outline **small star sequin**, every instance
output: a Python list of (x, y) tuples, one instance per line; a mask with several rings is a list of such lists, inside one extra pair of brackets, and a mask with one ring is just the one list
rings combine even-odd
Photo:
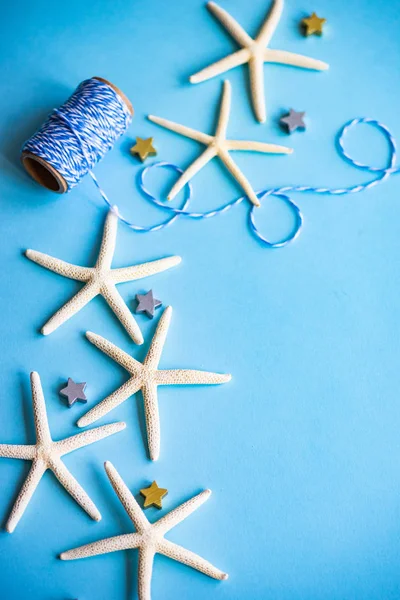
[(287, 127), (289, 133), (292, 133), (298, 129), (302, 130), (306, 130), (306, 125), (304, 121), (305, 112), (300, 112), (293, 110), (295, 109), (290, 109), (289, 114), (285, 116), (280, 119), (280, 123)]
[(81, 383), (77, 383), (72, 379), (68, 377), (68, 382), (66, 387), (65, 387), (60, 390), (60, 394), (68, 399), (68, 406), (71, 407), (77, 400), (83, 403), (87, 403), (87, 398), (84, 392), (86, 386), (86, 382)]
[(153, 139), (152, 137), (145, 139), (138, 137), (136, 139), (136, 144), (130, 148), (130, 152), (139, 156), (142, 162), (149, 156), (154, 156), (157, 154), (156, 150), (153, 146)]
[(154, 298), (152, 289), (145, 294), (137, 294), (136, 297), (138, 304), (136, 308), (136, 313), (145, 313), (148, 317), (153, 318), (155, 313), (155, 309), (161, 306), (162, 302), (158, 299)]
[(144, 508), (147, 508), (151, 506), (154, 506), (162, 510), (162, 498), (168, 494), (168, 490), (163, 488), (159, 488), (157, 483), (154, 481), (148, 488), (144, 488), (140, 490), (140, 494), (145, 498), (144, 504)]
[(319, 18), (314, 11), (311, 16), (307, 18), (303, 19), (301, 23), (305, 29), (305, 35), (308, 36), (313, 34), (322, 35), (323, 31), (323, 26), (326, 21), (326, 18)]

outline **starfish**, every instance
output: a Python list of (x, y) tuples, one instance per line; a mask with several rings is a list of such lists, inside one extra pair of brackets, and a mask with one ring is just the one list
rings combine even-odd
[(178, 256), (173, 256), (128, 267), (112, 269), (111, 264), (115, 248), (118, 218), (114, 211), (110, 210), (106, 218), (101, 246), (95, 266), (91, 268), (74, 265), (40, 252), (32, 250), (27, 250), (26, 255), (29, 259), (48, 269), (68, 278), (86, 283), (76, 295), (54, 314), (41, 330), (44, 335), (49, 335), (98, 295), (102, 295), (135, 343), (143, 344), (143, 337), (135, 319), (117, 290), (116, 285), (120, 283), (136, 280), (164, 271), (180, 263), (182, 259)]
[(36, 436), (36, 445), (26, 445), (0, 444), (0, 457), (13, 458), (32, 461), (32, 466), (14, 505), (6, 525), (6, 529), (10, 534), (14, 531), (43, 475), (49, 468), (61, 484), (72, 497), (87, 513), (91, 518), (97, 521), (101, 520), (101, 515), (94, 503), (62, 462), (61, 457), (74, 451), (107, 437), (124, 429), (127, 425), (121, 421), (92, 429), (59, 441), (52, 440), (48, 422), (42, 387), (38, 373), (32, 372), (30, 376)]
[(248, 63), (249, 67), (251, 97), (255, 116), (259, 122), (266, 122), (266, 113), (264, 91), (264, 82), (263, 63), (270, 63), (284, 64), (314, 70), (325, 70), (330, 67), (325, 62), (294, 53), (281, 50), (273, 50), (267, 47), (279, 22), (283, 7), (283, 0), (274, 0), (271, 9), (256, 38), (250, 37), (242, 27), (235, 21), (231, 15), (214, 2), (208, 2), (207, 6), (237, 43), (243, 48), (210, 65), (190, 77), (190, 83), (199, 83), (226, 72), (234, 67)]
[(117, 495), (136, 529), (136, 533), (128, 533), (104, 539), (64, 552), (60, 554), (60, 560), (73, 560), (96, 556), (122, 550), (139, 549), (138, 578), (138, 600), (151, 600), (151, 581), (155, 554), (160, 554), (193, 568), (217, 580), (226, 580), (228, 575), (215, 567), (211, 563), (189, 550), (164, 538), (165, 534), (199, 508), (211, 496), (211, 490), (205, 490), (179, 506), (151, 525), (136, 500), (115, 468), (110, 462), (105, 462), (105, 469), (111, 483)]
[(221, 384), (227, 382), (231, 379), (231, 375), (212, 373), (203, 371), (178, 369), (168, 370), (158, 370), (158, 366), (170, 323), (173, 308), (169, 306), (165, 310), (160, 319), (145, 360), (141, 363), (104, 338), (88, 331), (86, 335), (89, 341), (128, 371), (131, 376), (129, 380), (80, 418), (76, 424), (80, 427), (84, 427), (98, 420), (140, 390), (143, 395), (149, 452), (151, 460), (157, 460), (160, 452), (160, 426), (158, 406), (157, 388), (161, 385), (170, 385)]
[(231, 87), (230, 82), (226, 80), (224, 84), (218, 123), (214, 137), (165, 119), (150, 115), (148, 117), (152, 122), (186, 137), (197, 141), (207, 146), (206, 150), (189, 166), (174, 185), (168, 195), (168, 199), (172, 200), (190, 179), (198, 172), (213, 158), (218, 156), (231, 174), (237, 181), (254, 205), (259, 206), (260, 202), (250, 183), (230, 156), (229, 151), (234, 150), (254, 151), (264, 153), (287, 154), (291, 153), (292, 149), (278, 145), (253, 141), (231, 140), (226, 140), (226, 132), (229, 118), (231, 102)]
[(67, 398), (69, 408), (72, 407), (75, 402), (79, 400), (81, 402), (86, 403), (87, 399), (86, 395), (84, 391), (86, 387), (86, 382), (82, 383), (78, 383), (74, 382), (75, 381), (68, 377), (68, 382), (66, 387), (65, 387), (60, 390), (60, 394)]

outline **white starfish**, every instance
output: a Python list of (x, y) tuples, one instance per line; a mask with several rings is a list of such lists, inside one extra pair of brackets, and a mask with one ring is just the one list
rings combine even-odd
[(267, 47), (279, 22), (283, 7), (283, 0), (274, 0), (271, 9), (256, 38), (250, 37), (242, 27), (235, 21), (231, 15), (214, 2), (208, 2), (207, 6), (242, 49), (235, 52), (201, 70), (190, 77), (190, 83), (199, 83), (221, 74), (237, 66), (248, 63), (249, 67), (251, 97), (255, 116), (259, 122), (265, 122), (266, 118), (264, 87), (264, 75), (263, 66), (264, 62), (284, 64), (314, 70), (327, 70), (330, 66), (322, 61), (282, 50), (273, 50)]
[(72, 497), (89, 515), (93, 519), (97, 521), (101, 520), (101, 515), (94, 503), (62, 462), (61, 457), (73, 451), (98, 441), (122, 430), (126, 427), (125, 423), (119, 422), (95, 428), (59, 441), (52, 440), (48, 422), (42, 387), (38, 373), (32, 372), (30, 377), (31, 381), (33, 408), (36, 433), (36, 445), (26, 445), (0, 444), (0, 457), (13, 458), (32, 461), (32, 466), (14, 505), (6, 525), (7, 532), (12, 533), (20, 520), (34, 492), (46, 470), (51, 470), (64, 488)]
[(211, 496), (211, 490), (205, 490), (173, 510), (153, 524), (149, 522), (132, 494), (114, 467), (110, 462), (105, 462), (105, 469), (113, 487), (135, 528), (136, 532), (116, 536), (104, 539), (61, 553), (60, 560), (71, 560), (100, 555), (122, 550), (139, 549), (138, 578), (138, 594), (139, 600), (151, 600), (151, 582), (154, 558), (155, 554), (160, 554), (193, 568), (215, 579), (226, 580), (228, 575), (215, 567), (209, 562), (187, 549), (164, 538), (165, 534), (199, 508)]
[(234, 150), (253, 151), (265, 153), (275, 153), (289, 154), (293, 150), (284, 146), (254, 141), (232, 140), (226, 140), (226, 132), (229, 118), (231, 103), (231, 86), (229, 81), (224, 81), (223, 91), (217, 128), (214, 136), (209, 135), (165, 119), (150, 115), (148, 116), (149, 120), (163, 127), (189, 138), (197, 141), (207, 146), (206, 150), (189, 166), (174, 185), (168, 195), (168, 199), (172, 200), (189, 180), (198, 172), (213, 158), (218, 156), (231, 174), (237, 181), (254, 205), (259, 206), (260, 202), (250, 183), (230, 156), (229, 151)]
[(111, 265), (115, 248), (118, 218), (111, 209), (106, 218), (101, 246), (96, 263), (93, 268), (77, 266), (34, 250), (27, 250), (26, 255), (29, 259), (48, 269), (68, 278), (85, 283), (84, 287), (68, 302), (51, 317), (41, 330), (44, 335), (50, 334), (98, 295), (102, 295), (136, 344), (143, 344), (143, 336), (133, 315), (116, 289), (117, 284), (143, 278), (166, 270), (180, 263), (181, 259), (178, 255), (132, 266), (112, 269)]
[(99, 349), (127, 370), (131, 375), (129, 380), (80, 418), (76, 424), (80, 427), (84, 427), (98, 420), (140, 390), (143, 395), (149, 452), (151, 460), (157, 460), (160, 452), (160, 426), (157, 391), (159, 385), (168, 385), (221, 384), (230, 380), (232, 375), (219, 374), (196, 370), (175, 369), (171, 370), (158, 370), (158, 366), (170, 323), (173, 308), (167, 307), (161, 317), (146, 357), (143, 364), (138, 361), (104, 338), (91, 332), (86, 333), (87, 338)]

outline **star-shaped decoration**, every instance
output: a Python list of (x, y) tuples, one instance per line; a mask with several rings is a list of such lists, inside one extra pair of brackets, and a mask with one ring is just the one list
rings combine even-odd
[(87, 398), (84, 391), (86, 387), (86, 382), (80, 383), (75, 383), (73, 379), (68, 378), (68, 382), (66, 387), (65, 387), (60, 390), (60, 394), (67, 398), (68, 402), (68, 406), (71, 407), (78, 400), (83, 403), (87, 403)]
[(155, 309), (161, 306), (162, 302), (159, 300), (154, 298), (152, 289), (145, 294), (137, 294), (136, 299), (138, 303), (136, 309), (135, 313), (145, 313), (148, 317), (153, 318), (155, 313)]
[(13, 458), (32, 461), (32, 466), (16, 500), (6, 525), (6, 530), (11, 533), (14, 531), (39, 483), (46, 470), (51, 470), (64, 488), (92, 519), (99, 521), (101, 517), (100, 513), (95, 505), (61, 460), (62, 456), (107, 437), (124, 429), (127, 425), (122, 422), (118, 422), (98, 427), (58, 441), (52, 440), (48, 422), (43, 391), (38, 373), (31, 372), (31, 382), (33, 409), (36, 434), (36, 445), (26, 445), (0, 444), (0, 457)]
[(289, 114), (285, 116), (280, 119), (280, 123), (287, 127), (289, 133), (292, 133), (298, 129), (302, 130), (306, 130), (306, 125), (304, 121), (305, 112), (300, 112), (293, 110), (295, 109), (290, 109)]
[(158, 484), (154, 481), (148, 488), (144, 488), (140, 490), (140, 494), (145, 498), (144, 504), (144, 508), (147, 508), (151, 506), (154, 506), (162, 510), (162, 498), (168, 494), (168, 490), (163, 488), (159, 488)]
[(69, 319), (99, 294), (104, 298), (136, 344), (143, 344), (143, 336), (135, 319), (117, 290), (116, 285), (125, 282), (137, 280), (166, 270), (180, 263), (181, 259), (178, 255), (132, 266), (112, 269), (111, 265), (115, 249), (118, 219), (114, 211), (110, 210), (106, 218), (101, 246), (96, 263), (93, 268), (77, 266), (34, 250), (27, 250), (26, 255), (29, 259), (48, 269), (68, 278), (85, 283), (79, 292), (50, 318), (41, 330), (44, 335), (48, 335)]
[(154, 156), (157, 154), (156, 150), (153, 146), (153, 139), (152, 137), (145, 139), (138, 137), (137, 136), (135, 145), (131, 147), (130, 152), (139, 156), (142, 162), (149, 156)]
[(213, 136), (195, 130), (168, 120), (150, 115), (149, 119), (161, 126), (184, 136), (204, 144), (207, 148), (185, 171), (174, 185), (168, 195), (168, 199), (172, 200), (190, 179), (198, 172), (213, 158), (217, 156), (236, 180), (254, 205), (259, 206), (260, 202), (250, 183), (230, 156), (230, 151), (235, 150), (253, 151), (265, 153), (284, 154), (292, 153), (292, 149), (283, 146), (255, 141), (226, 140), (226, 132), (229, 118), (231, 103), (231, 86), (229, 81), (224, 81), (223, 91), (217, 128)]
[(81, 417), (76, 424), (80, 427), (84, 427), (96, 421), (106, 415), (113, 409), (141, 390), (143, 395), (149, 453), (151, 460), (158, 460), (160, 451), (160, 427), (157, 388), (163, 385), (189, 385), (204, 384), (209, 385), (226, 383), (231, 379), (231, 375), (221, 374), (195, 370), (174, 369), (170, 370), (159, 370), (158, 367), (170, 323), (173, 308), (167, 307), (160, 319), (145, 360), (141, 363), (104, 338), (88, 331), (86, 335), (90, 342), (129, 372), (131, 376), (124, 384)]
[(305, 34), (308, 36), (313, 34), (322, 35), (323, 31), (323, 26), (326, 21), (326, 18), (319, 18), (314, 11), (311, 16), (302, 20), (302, 24), (305, 29)]
[(228, 575), (215, 567), (209, 562), (193, 552), (175, 543), (168, 540), (164, 537), (170, 530), (183, 521), (203, 504), (211, 496), (211, 490), (205, 490), (179, 506), (154, 523), (150, 523), (134, 497), (117, 471), (110, 462), (105, 462), (105, 468), (112, 486), (133, 524), (136, 532), (123, 534), (104, 539), (61, 553), (60, 560), (73, 560), (106, 554), (117, 551), (135, 549), (139, 550), (138, 579), (138, 600), (151, 600), (151, 581), (155, 554), (160, 554), (193, 568), (217, 580), (226, 580)]
[(283, 0), (273, 0), (271, 9), (256, 38), (250, 37), (247, 33), (233, 18), (230, 14), (214, 2), (208, 2), (207, 6), (210, 10), (232, 37), (243, 48), (212, 64), (190, 77), (190, 83), (199, 83), (226, 72), (235, 67), (245, 64), (249, 65), (250, 86), (252, 102), (255, 115), (259, 122), (266, 122), (266, 111), (264, 91), (264, 78), (263, 63), (270, 63), (284, 64), (314, 70), (325, 70), (330, 67), (325, 62), (283, 50), (274, 50), (267, 47), (279, 22), (283, 8)]

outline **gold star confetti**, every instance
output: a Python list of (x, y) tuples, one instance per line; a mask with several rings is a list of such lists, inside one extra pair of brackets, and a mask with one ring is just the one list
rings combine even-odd
[(141, 495), (144, 496), (145, 500), (144, 504), (144, 508), (147, 508), (151, 506), (155, 506), (160, 509), (162, 508), (162, 498), (168, 494), (168, 490), (163, 488), (159, 488), (157, 483), (154, 480), (150, 487), (146, 488), (140, 490)]
[(326, 21), (326, 18), (319, 18), (314, 11), (311, 16), (302, 20), (302, 24), (305, 28), (305, 34), (308, 36), (314, 34), (322, 35), (323, 31), (323, 26)]
[(153, 146), (153, 139), (152, 137), (145, 139), (138, 137), (137, 136), (135, 145), (131, 147), (130, 152), (133, 154), (137, 154), (140, 158), (143, 162), (148, 156), (154, 156), (157, 154), (156, 150)]

